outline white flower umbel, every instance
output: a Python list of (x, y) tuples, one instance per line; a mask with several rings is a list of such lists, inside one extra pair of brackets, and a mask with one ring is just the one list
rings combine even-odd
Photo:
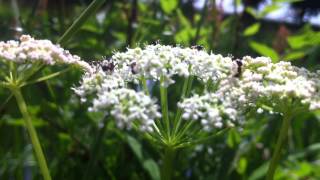
[[(186, 48), (169, 46), (157, 44), (155, 45), (148, 45), (143, 48), (139, 48), (129, 49), (125, 52), (117, 52), (110, 59), (102, 61), (94, 67), (95, 73), (88, 73), (84, 75), (80, 86), (74, 89), (76, 93), (81, 96), (81, 100), (93, 103), (92, 111), (97, 109), (99, 102), (109, 101), (101, 97), (108, 95), (115, 90), (125, 88), (127, 83), (140, 83), (144, 88), (145, 93), (148, 94), (145, 80), (151, 80), (160, 82), (161, 103), (163, 114), (163, 126), (169, 131), (171, 122), (180, 124), (180, 112), (178, 112), (175, 120), (170, 120), (167, 107), (166, 93), (166, 87), (174, 82), (174, 77), (178, 76), (185, 79), (183, 98), (191, 89), (192, 81), (191, 77), (197, 79), (207, 87), (208, 82), (214, 84), (214, 87), (218, 87), (220, 83), (225, 83), (238, 74), (238, 64), (229, 57), (225, 57), (194, 48)], [(179, 111), (184, 110), (183, 118), (186, 118), (188, 113), (191, 115), (187, 118), (193, 119), (197, 116), (195, 119), (200, 120), (204, 130), (208, 131), (214, 128), (232, 126), (240, 117), (235, 107), (232, 106), (232, 101), (224, 96), (224, 98), (218, 98), (218, 94), (212, 93), (205, 93), (207, 94), (198, 97), (202, 99), (197, 101), (198, 95), (190, 99), (186, 99), (178, 105)], [(203, 111), (199, 114), (193, 114), (192, 106), (199, 106), (196, 112)], [(173, 131), (178, 131), (182, 127), (178, 127)], [(195, 100), (199, 104), (192, 104)], [(216, 109), (217, 115), (213, 116)], [(207, 107), (203, 110), (203, 104)]]
[(95, 71), (94, 73), (86, 73), (83, 77), (79, 87), (73, 88), (76, 94), (81, 97), (82, 102), (88, 101), (92, 105), (89, 107), (89, 111), (98, 112), (102, 112), (106, 115), (112, 117), (115, 121), (118, 127), (124, 129), (130, 129), (134, 123), (143, 131), (152, 131), (155, 120), (161, 117), (160, 113), (158, 111), (159, 108), (155, 100), (141, 92), (136, 92), (135, 90), (127, 88), (125, 80), (116, 72), (112, 72), (104, 67), (106, 64), (102, 63), (94, 67)]
[[(253, 105), (262, 108), (270, 107), (265, 110), (271, 110), (275, 112), (283, 113), (289, 110), (299, 109), (300, 110), (304, 108), (311, 110), (319, 109), (320, 99), (320, 84), (319, 86), (320, 78), (319, 73), (314, 73), (310, 72), (304, 68), (301, 68), (294, 66), (289, 62), (284, 62), (272, 63), (270, 58), (264, 57), (252, 58), (247, 56), (242, 59), (242, 73), (235, 86), (231, 87), (233, 91), (242, 92), (237, 94), (233, 94), (235, 99), (242, 99), (251, 105)], [(229, 87), (225, 88), (230, 90)]]
[(138, 125), (141, 131), (152, 131), (155, 120), (161, 117), (161, 115), (158, 111), (158, 106), (153, 99), (146, 95), (142, 92), (137, 92), (133, 90), (125, 88), (118, 88), (120, 89), (103, 90), (98, 92), (97, 97), (93, 101), (93, 105), (90, 110), (99, 112), (103, 112), (110, 116), (114, 118), (117, 126), (121, 128), (131, 129), (132, 125), (135, 123)]
[(183, 109), (182, 118), (186, 120), (190, 120), (199, 121), (205, 131), (210, 131), (216, 128), (228, 127), (233, 126), (236, 121), (242, 117), (238, 110), (233, 107), (235, 106), (227, 106), (222, 98), (218, 96), (214, 93), (206, 93), (201, 96), (197, 95), (197, 94), (189, 98), (184, 99), (182, 102), (178, 103), (179, 108)]
[(177, 75), (183, 77), (187, 77), (191, 75), (205, 82), (209, 80), (217, 81), (219, 80), (235, 74), (237, 70), (237, 64), (228, 57), (223, 57), (219, 55), (210, 54), (203, 50), (198, 50), (194, 48), (190, 48), (174, 47), (157, 44), (155, 45), (148, 45), (144, 48), (127, 49), (127, 52), (121, 53), (115, 53), (110, 60), (115, 64), (117, 71), (124, 75), (129, 79), (136, 79), (136, 83), (142, 76), (147, 79), (160, 80), (161, 75), (164, 80), (162, 85), (167, 86), (174, 83), (173, 76)]
[(80, 60), (80, 56), (73, 55), (66, 50), (65, 50), (58, 45), (53, 44), (50, 40), (37, 40), (33, 38), (29, 35), (23, 35), (20, 37), (20, 41), (15, 41), (11, 40), (6, 42), (0, 42), (0, 61), (6, 64), (12, 62), (19, 64), (38, 63), (47, 65), (64, 64), (71, 64), (79, 66), (83, 68), (87, 71), (91, 71), (91, 67), (85, 62)]
[[(224, 128), (236, 125), (241, 117), (239, 112), (236, 106), (232, 106), (232, 100), (224, 96), (219, 96), (216, 91), (220, 83), (226, 83), (239, 74), (238, 69), (238, 62), (234, 61), (229, 57), (225, 57), (194, 48), (187, 48), (168, 46), (158, 44), (154, 45), (148, 45), (143, 48), (139, 48), (129, 49), (125, 52), (117, 52), (110, 59), (102, 61), (93, 68), (97, 70), (93, 74), (87, 73), (83, 78), (80, 87), (75, 88), (75, 92), (82, 97), (82, 101), (85, 101), (91, 104), (89, 110), (103, 113), (113, 118), (118, 127), (129, 129), (134, 126), (147, 133), (141, 133), (149, 139), (161, 145), (164, 152), (162, 178), (168, 180), (172, 170), (172, 163), (176, 149), (189, 146), (211, 138)], [(181, 86), (181, 100), (180, 104), (175, 98), (168, 99), (169, 90), (168, 86), (174, 83), (177, 83), (177, 87)], [(147, 80), (153, 81), (160, 90), (150, 92), (147, 84)], [(192, 84), (201, 84), (197, 92), (193, 97), (189, 98), (188, 97), (192, 90)], [(159, 97), (161, 108), (161, 116), (158, 110), (159, 108), (155, 101), (151, 96)], [(167, 105), (177, 105), (177, 109), (174, 113), (171, 108)], [(142, 87), (143, 92), (139, 92), (136, 87)], [(177, 79), (182, 80), (181, 82), (174, 82)], [(152, 94), (157, 91), (160, 94)]]
[(242, 73), (239, 75), (239, 79), (233, 83), (232, 88), (228, 88), (228, 84), (225, 88), (221, 88), (226, 92), (235, 91), (239, 93), (229, 93), (232, 97), (231, 99), (235, 100), (236, 104), (242, 101), (243, 106), (253, 107), (257, 108), (257, 113), (263, 113), (262, 109), (270, 112), (271, 113), (275, 112), (280, 114), (282, 117), (282, 123), (271, 161), (270, 161), (266, 179), (273, 179), (280, 156), (281, 148), (285, 142), (292, 119), (298, 114), (320, 109), (320, 76), (319, 72), (316, 73), (310, 72), (304, 68), (301, 68), (294, 66), (289, 62), (285, 62), (281, 61), (273, 64), (270, 58), (264, 57), (253, 58), (246, 56), (241, 61), (242, 65), (241, 69)]
[(36, 40), (28, 35), (22, 35), (19, 41), (14, 41), (0, 42), (0, 87), (8, 88), (15, 98), (18, 106), (22, 115), (27, 129), (44, 179), (49, 180), (51, 179), (44, 154), (30, 115), (27, 109), (27, 105), (21, 92), (21, 88), (27, 85), (47, 80), (51, 78), (55, 77), (68, 70), (69, 68), (48, 75), (36, 76), (38, 72), (44, 68), (59, 64), (74, 65), (81, 67), (88, 72), (92, 72), (91, 66), (85, 62), (80, 60), (80, 57), (71, 54), (66, 50), (65, 50), (58, 45), (54, 45), (50, 40)]
[(120, 88), (125, 86), (125, 82), (119, 74), (115, 73), (110, 74), (110, 72), (106, 72), (102, 70), (100, 66), (95, 68), (96, 69), (94, 73), (92, 73), (88, 72), (84, 74), (80, 83), (80, 86), (73, 88), (74, 92), (81, 97), (81, 102), (86, 102), (89, 97), (94, 97), (96, 96), (98, 92), (107, 91), (109, 91), (113, 89)]

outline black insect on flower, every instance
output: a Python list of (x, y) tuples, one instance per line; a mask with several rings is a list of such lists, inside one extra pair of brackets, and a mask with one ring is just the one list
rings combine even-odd
[(200, 50), (204, 50), (204, 47), (200, 45), (195, 45), (190, 47), (193, 49), (196, 49), (200, 51)]
[(130, 64), (130, 66), (132, 74), (136, 74), (137, 72), (136, 66), (136, 62), (134, 62)]
[(115, 67), (115, 65), (113, 61), (109, 60), (106, 61), (108, 62), (105, 62), (102, 64), (101, 65), (102, 70), (106, 72), (113, 72)]
[(237, 64), (237, 74), (236, 72), (235, 77), (238, 77), (239, 78), (242, 72), (242, 66), (243, 64), (241, 60), (240, 59), (236, 59), (234, 60)]
[(160, 44), (160, 40), (158, 39), (159, 40), (155, 40), (151, 42), (151, 45), (156, 45)]

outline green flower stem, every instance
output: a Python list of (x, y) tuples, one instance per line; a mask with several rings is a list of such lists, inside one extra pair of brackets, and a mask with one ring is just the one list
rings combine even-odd
[(274, 152), (270, 163), (269, 166), (266, 179), (269, 180), (273, 180), (276, 169), (279, 162), (280, 157), (281, 149), (284, 143), (288, 133), (288, 129), (290, 125), (291, 116), (288, 114), (284, 114), (283, 117), (283, 121), (281, 126), (280, 133), (277, 140), (276, 147)]
[(21, 83), (20, 87), (37, 83), (51, 79), (64, 73), (65, 73), (71, 69), (70, 67), (68, 68), (67, 68), (63, 70), (47, 75), (41, 77), (37, 79), (23, 83)]
[(106, 116), (102, 121), (102, 125), (99, 129), (96, 139), (93, 145), (92, 146), (90, 157), (90, 160), (87, 166), (85, 174), (83, 180), (93, 179), (94, 175), (93, 169), (95, 166), (97, 160), (99, 156), (100, 148), (103, 141), (103, 138), (106, 131), (106, 126), (108, 119)]
[(149, 90), (147, 84), (147, 79), (146, 81), (145, 77), (141, 77), (141, 81), (143, 89), (146, 94), (146, 95), (150, 95)]
[[(189, 76), (189, 77), (185, 79), (183, 86), (181, 97), (181, 101), (182, 100), (186, 97), (188, 97), (191, 90), (193, 80), (193, 76)], [(179, 109), (177, 110), (174, 122), (175, 124), (174, 129), (174, 133), (172, 134), (176, 134), (181, 124), (182, 109), (181, 108), (177, 108)]]
[(166, 147), (165, 150), (163, 158), (161, 176), (161, 180), (171, 180), (173, 172), (173, 165), (175, 154), (175, 150), (170, 147)]
[(160, 81), (160, 89), (161, 105), (162, 113), (162, 117), (164, 121), (167, 133), (168, 138), (170, 138), (170, 133), (171, 129), (170, 128), (170, 124), (168, 112), (168, 108), (167, 95), (167, 87), (162, 86), (162, 84), (164, 80), (163, 81), (163, 76), (161, 76)]
[(16, 99), (18, 105), (21, 113), (25, 122), (28, 132), (32, 142), (35, 153), (36, 156), (40, 167), (40, 169), (44, 179), (47, 180), (51, 180), (51, 178), (49, 170), (47, 166), (46, 160), (39, 141), (36, 131), (33, 125), (32, 124), (31, 118), (27, 110), (27, 107), (25, 101), (21, 92), (20, 88), (12, 88), (11, 90)]
[(59, 44), (64, 45), (65, 45), (68, 40), (76, 33), (87, 20), (89, 17), (97, 11), (99, 7), (101, 7), (105, 0), (94, 0), (83, 12), (74, 22), (67, 30), (58, 41)]

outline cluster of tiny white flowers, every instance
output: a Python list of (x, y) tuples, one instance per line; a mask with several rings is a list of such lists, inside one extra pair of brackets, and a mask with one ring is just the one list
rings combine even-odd
[(252, 58), (247, 56), (242, 59), (242, 73), (239, 79), (233, 84), (226, 84), (223, 88), (223, 84), (220, 90), (227, 96), (243, 104), (247, 103), (251, 106), (265, 105), (272, 108), (276, 112), (283, 113), (289, 108), (297, 108), (305, 107), (311, 110), (320, 109), (320, 96), (319, 73), (313, 73), (304, 68), (301, 68), (294, 66), (289, 62), (285, 62), (281, 61), (273, 64), (270, 58), (264, 57)]
[(231, 58), (218, 55), (210, 54), (205, 51), (192, 48), (186, 48), (167, 46), (158, 44), (154, 45), (148, 45), (143, 49), (140, 48), (130, 49), (123, 53), (116, 53), (112, 56), (111, 60), (117, 68), (116, 69), (126, 76), (126, 78), (137, 80), (141, 77), (154, 80), (160, 80), (161, 76), (163, 79), (162, 85), (167, 86), (174, 83), (173, 76), (178, 75), (178, 76), (187, 77), (191, 75), (205, 82), (209, 80), (217, 81), (235, 74), (237, 70), (237, 66), (235, 62), (233, 62)]
[(73, 64), (81, 67), (87, 71), (91, 71), (90, 65), (83, 61), (81, 61), (80, 56), (72, 55), (69, 51), (65, 50), (58, 45), (53, 44), (50, 40), (36, 40), (28, 35), (22, 35), (20, 38), (20, 42), (11, 40), (6, 42), (0, 41), (0, 61), (5, 62), (3, 63), (9, 62), (13, 62), (21, 64), (30, 63), (43, 63), (47, 65), (64, 64)]
[(142, 92), (137, 92), (131, 89), (123, 88), (119, 88), (117, 89), (113, 89), (109, 91), (106, 90), (98, 92), (98, 96), (93, 101), (93, 105), (91, 108), (92, 111), (98, 111), (107, 113), (109, 112), (111, 116), (115, 118), (117, 126), (120, 128), (125, 128), (130, 129), (133, 123), (137, 122), (141, 131), (152, 131), (153, 129), (154, 122), (156, 119), (161, 117), (161, 115), (158, 111), (158, 106), (153, 99), (146, 95)]
[(86, 72), (83, 76), (79, 86), (75, 88), (73, 88), (74, 92), (81, 97), (81, 102), (86, 102), (90, 96), (95, 96), (98, 92), (105, 91), (109, 91), (113, 89), (125, 87), (125, 82), (119, 74), (115, 73), (110, 74), (110, 73), (103, 71), (100, 67), (96, 67), (99, 69), (96, 69), (94, 73), (88, 72)]
[(215, 93), (205, 93), (204, 95), (200, 96), (196, 94), (189, 98), (184, 99), (183, 101), (178, 103), (179, 108), (183, 110), (182, 118), (186, 120), (193, 120), (200, 121), (201, 125), (202, 125), (204, 130), (209, 131), (215, 128), (221, 128), (225, 126), (234, 126), (235, 122), (241, 119), (240, 117), (242, 117), (238, 110), (233, 106), (226, 104), (224, 100)]
[[(157, 111), (158, 107), (153, 99), (141, 93), (127, 88), (126, 84), (130, 82), (139, 83), (142, 78), (155, 81), (161, 81), (161, 85), (166, 87), (174, 82), (174, 76), (185, 77), (193, 76), (205, 84), (210, 80), (214, 83), (224, 82), (233, 77), (238, 73), (238, 64), (229, 57), (225, 57), (194, 48), (186, 48), (167, 46), (157, 44), (155, 45), (148, 45), (143, 48), (139, 48), (129, 49), (125, 52), (119, 52), (114, 54), (110, 59), (102, 61), (94, 67), (95, 72), (85, 74), (79, 87), (74, 89), (75, 93), (81, 96), (81, 101), (92, 101), (91, 111), (98, 111), (109, 112), (116, 120), (119, 127), (131, 127), (133, 119), (140, 119), (143, 130), (151, 129), (150, 123), (161, 116)], [(183, 102), (178, 103), (179, 108), (184, 109), (183, 118), (190, 120), (199, 120), (203, 128), (208, 131), (214, 128), (219, 128), (227, 126), (233, 126), (240, 116), (236, 109), (232, 107), (232, 101), (227, 99), (223, 99), (212, 93), (207, 93), (202, 96), (195, 95), (193, 98), (184, 99)]]
[(158, 111), (159, 108), (155, 100), (141, 92), (137, 92), (134, 90), (126, 87), (127, 84), (125, 80), (116, 72), (107, 71), (103, 70), (103, 66), (107, 64), (100, 64), (92, 68), (95, 69), (94, 73), (86, 73), (83, 77), (81, 83), (79, 87), (73, 88), (74, 92), (81, 97), (81, 102), (88, 102), (92, 104), (89, 108), (89, 111), (96, 112), (102, 112), (106, 115), (113, 117), (116, 123), (117, 127), (122, 128), (130, 129), (134, 123), (138, 123), (137, 124), (141, 131), (152, 131), (155, 120), (161, 117), (161, 115)]

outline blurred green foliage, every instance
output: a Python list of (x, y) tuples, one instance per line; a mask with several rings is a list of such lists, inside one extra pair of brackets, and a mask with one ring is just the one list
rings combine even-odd
[[(167, 0), (116, 0), (110, 0), (105, 3), (94, 16), (89, 19), (64, 47), (88, 61), (111, 57), (112, 52), (159, 41), (164, 44), (190, 46), (198, 44), (215, 53), (226, 55), (232, 54), (236, 59), (246, 55), (256, 56), (260, 55), (272, 57), (272, 61), (287, 60), (299, 66), (303, 66), (318, 70), (320, 53), (319, 45), (320, 39), (319, 28), (309, 24), (299, 25), (268, 21), (264, 19), (266, 15), (280, 8), (282, 2), (293, 2), (293, 0), (273, 0), (271, 4), (260, 10), (250, 6), (244, 7), (245, 11), (237, 14), (226, 14), (212, 1), (205, 0), (204, 8), (197, 9), (191, 1)], [(77, 84), (81, 72), (71, 71), (45, 83), (42, 83), (26, 88), (24, 92), (33, 121), (38, 131), (53, 179), (77, 179), (82, 178), (91, 155), (90, 148), (96, 137), (96, 133), (99, 128), (98, 115), (87, 113), (86, 106), (80, 105), (79, 99), (72, 93), (71, 88)], [(262, 179), (265, 175), (272, 150), (275, 144), (275, 135), (280, 124), (278, 115), (263, 115), (248, 119), (241, 132), (232, 130), (202, 145), (178, 152), (177, 156), (179, 164), (175, 164), (175, 179)], [(35, 37), (57, 41), (70, 25), (88, 5), (90, 1), (82, 0), (76, 1), (15, 0), (18, 9), (13, 8), (14, 3), (0, 1), (0, 40), (16, 39), (22, 33), (30, 34)], [(92, 179), (159, 179), (159, 170), (160, 154), (154, 144), (150, 144), (135, 132), (124, 132), (117, 129), (113, 123), (109, 121), (103, 140), (102, 149), (98, 155), (98, 161), (92, 174)], [(0, 89), (0, 179), (41, 179), (24, 126), (16, 104), (7, 92)], [(296, 117), (291, 126), (287, 146), (280, 166), (276, 174), (276, 179), (320, 179), (320, 132), (320, 112), (313, 114), (306, 114)], [(174, 98), (179, 97), (181, 84), (177, 84), (169, 96)], [(235, 5), (240, 5), (242, 1), (236, 1)], [(252, 17), (246, 20), (245, 14)]]

